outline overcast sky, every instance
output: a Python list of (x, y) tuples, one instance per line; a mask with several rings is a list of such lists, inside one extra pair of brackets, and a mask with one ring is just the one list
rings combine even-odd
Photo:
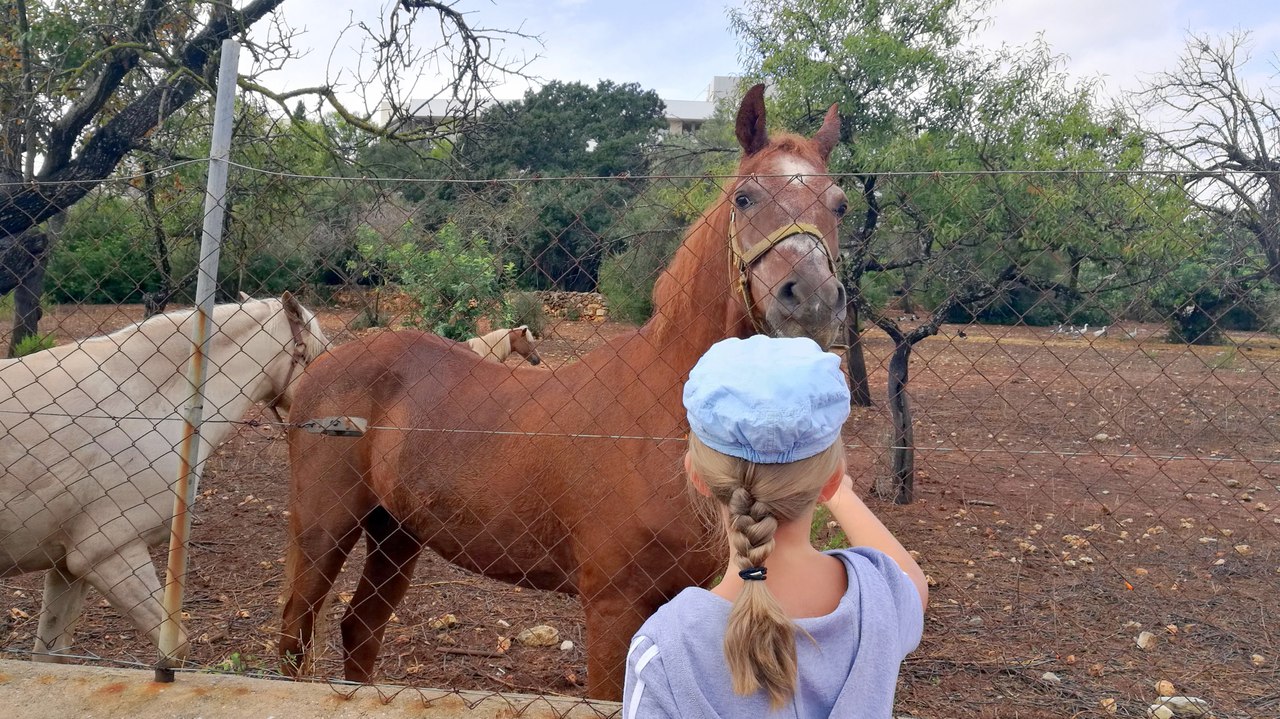
[[(516, 28), (541, 37), (541, 47), (532, 41), (511, 43), (505, 50), (514, 57), (540, 55), (529, 70), (542, 78), (593, 84), (600, 79), (637, 83), (667, 99), (702, 99), (713, 75), (735, 74), (740, 69), (737, 42), (727, 19), (726, 0), (463, 0), (458, 8), (473, 11), (472, 24)], [(1075, 76), (1101, 78), (1108, 93), (1120, 93), (1137, 87), (1145, 76), (1174, 66), (1188, 31), (1218, 36), (1241, 28), (1253, 32), (1255, 75), (1269, 74), (1280, 44), (1280, 4), (1272, 0), (999, 0), (992, 6), (990, 23), (979, 36), (980, 44), (1026, 44), (1041, 32), (1054, 52), (1066, 55), (1066, 69)], [(353, 21), (376, 22), (378, 3), (356, 3), (333, 0), (285, 0), (282, 14), (295, 29), (306, 30), (297, 43), (312, 50), (308, 58), (269, 78), (274, 87), (298, 87), (322, 82), (326, 73), (357, 66), (354, 34), (339, 39), (341, 29)], [(519, 97), (527, 85), (517, 82), (499, 89), (498, 97)]]

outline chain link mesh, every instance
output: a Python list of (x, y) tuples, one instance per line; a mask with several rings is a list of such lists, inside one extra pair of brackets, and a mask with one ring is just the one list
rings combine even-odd
[[(1144, 712), (1160, 679), (1209, 702), (1217, 716), (1269, 716), (1280, 712), (1274, 618), (1280, 608), (1280, 448), (1276, 427), (1279, 311), (1266, 253), (1240, 226), (1187, 213), (1179, 178), (1144, 172), (933, 173), (835, 177), (851, 199), (841, 234), (842, 279), (860, 323), (843, 353), (865, 358), (870, 405), (856, 408), (845, 430), (851, 472), (861, 492), (913, 502), (872, 505), (928, 572), (932, 589), (924, 641), (903, 668), (897, 705), (916, 716), (1054, 716)], [(396, 436), (395, 453), (429, 446), (450, 459), (453, 471), (403, 480), (439, 483), (414, 495), (377, 485), (385, 509), (337, 519), (330, 544), (352, 554), (320, 553), (335, 586), (321, 599), (309, 673), (335, 682), (344, 675), (339, 631), (369, 551), (389, 556), (398, 590), (371, 680), (414, 687), (585, 697), (592, 644), (634, 632), (635, 618), (603, 619), (589, 631), (579, 601), (569, 593), (592, 581), (574, 571), (643, 570), (602, 583), (608, 590), (647, 598), (684, 561), (664, 544), (633, 556), (576, 553), (564, 536), (545, 533), (577, 487), (594, 487), (578, 521), (619, 533), (648, 529), (676, 498), (607, 487), (610, 469), (668, 464), (654, 486), (677, 486), (682, 435), (664, 403), (682, 369), (628, 366), (631, 330), (662, 311), (678, 332), (688, 305), (654, 305), (652, 284), (731, 178), (709, 176), (416, 181), (291, 175), (233, 166), (218, 296), (296, 294), (330, 347), (384, 341), (388, 331), (411, 327), (456, 340), (521, 326), (526, 332), (489, 343), (506, 367), (464, 364), (446, 347), (449, 369), (348, 376), (368, 397), (403, 379), (455, 382), (434, 394), (450, 423), (382, 406), (365, 432)], [(27, 657), (35, 645), (42, 598), (63, 612), (84, 606), (65, 651), (71, 661), (153, 665), (147, 598), (162, 569), (172, 478), (160, 456), (176, 453), (178, 404), (164, 398), (186, 367), (180, 314), (119, 333), (150, 311), (182, 309), (193, 293), (204, 164), (185, 163), (103, 184), (67, 212), (50, 245), (39, 332), (19, 352), (55, 347), (57, 362), (32, 354), (1, 367), (0, 423), (5, 426), (0, 586), (7, 603), (0, 648)], [(320, 435), (274, 421), (265, 411), (294, 346), (277, 302), (242, 334), (221, 321), (221, 406), (204, 414), (223, 444), (206, 462), (194, 519), (185, 611), (191, 669), (278, 676), (290, 522), (303, 537), (331, 530), (297, 525), (299, 496), (290, 497), (289, 435), (312, 450), (366, 440)], [(517, 395), (585, 363), (560, 405), (525, 406)], [(590, 398), (651, 397), (635, 417), (608, 417)], [(497, 473), (526, 483), (518, 500), (500, 492), (484, 503)], [(432, 516), (433, 536), (399, 526), (409, 507)], [(327, 507), (371, 506), (352, 483)], [(837, 546), (838, 529), (816, 522), (815, 542)], [(696, 306), (741, 302), (729, 285)], [(462, 514), (483, 505), (500, 523)], [(429, 547), (413, 567), (406, 545)], [(517, 427), (493, 419), (502, 413), (526, 418)], [(905, 404), (885, 388), (905, 381)], [(574, 475), (550, 482), (546, 467)]]

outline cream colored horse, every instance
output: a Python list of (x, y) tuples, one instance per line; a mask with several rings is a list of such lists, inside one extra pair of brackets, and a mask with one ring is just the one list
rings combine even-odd
[[(69, 648), (90, 586), (156, 644), (162, 618), (162, 589), (148, 549), (166, 540), (175, 500), (171, 487), (178, 471), (182, 417), (189, 389), (186, 377), (194, 312), (189, 310), (160, 315), (109, 334), (0, 363), (0, 551), (0, 577), (47, 570), (35, 649), (37, 659), (54, 661)], [(301, 367), (325, 349), (327, 341), (314, 316), (287, 293), (281, 298), (216, 306), (208, 353), (208, 377), (198, 462), (203, 463), (253, 404), (264, 401), (287, 411)], [(183, 657), (187, 649), (185, 633), (180, 637)]]
[(541, 360), (535, 349), (538, 338), (525, 324), (515, 328), (495, 330), (484, 335), (466, 340), (466, 344), (483, 359), (502, 362), (513, 352), (524, 358), (532, 365), (538, 365)]

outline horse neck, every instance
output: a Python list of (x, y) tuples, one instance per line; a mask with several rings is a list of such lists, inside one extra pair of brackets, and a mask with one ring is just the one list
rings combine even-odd
[[(232, 304), (215, 307), (215, 333), (208, 345), (207, 378), (204, 387), (204, 419), (211, 420), (201, 428), (202, 440), (215, 447), (234, 426), (230, 423), (240, 419), (254, 404), (270, 399), (273, 392), (271, 374), (286, 371), (291, 358), (283, 343), (277, 347), (277, 331), (267, 331), (274, 323), (287, 321), (273, 312), (265, 321), (256, 315), (251, 317), (232, 314), (245, 311)], [(173, 383), (175, 392), (170, 393), (170, 400), (176, 398), (180, 409), (185, 406), (190, 390), (184, 366), (184, 374)]]
[(501, 362), (511, 353), (510, 330), (504, 329), (498, 329), (467, 342), (484, 359), (491, 359)]
[(682, 373), (687, 372), (701, 355), (715, 342), (730, 336), (748, 336), (752, 330), (742, 299), (734, 292), (729, 270), (728, 238), (729, 226), (729, 207), (727, 196), (722, 196), (690, 230), (675, 256), (656, 284), (654, 316), (640, 331), (640, 335), (666, 365)]

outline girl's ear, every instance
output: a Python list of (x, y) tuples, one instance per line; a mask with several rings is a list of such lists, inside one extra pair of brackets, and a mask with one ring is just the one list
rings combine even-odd
[(686, 453), (683, 458), (683, 462), (686, 474), (697, 492), (702, 496), (709, 497), (710, 493), (709, 489), (703, 480), (692, 467), (690, 455)]
[(842, 482), (844, 474), (844, 467), (839, 467), (827, 481), (823, 486), (818, 497), (818, 502), (823, 503), (830, 499), (836, 493)]

